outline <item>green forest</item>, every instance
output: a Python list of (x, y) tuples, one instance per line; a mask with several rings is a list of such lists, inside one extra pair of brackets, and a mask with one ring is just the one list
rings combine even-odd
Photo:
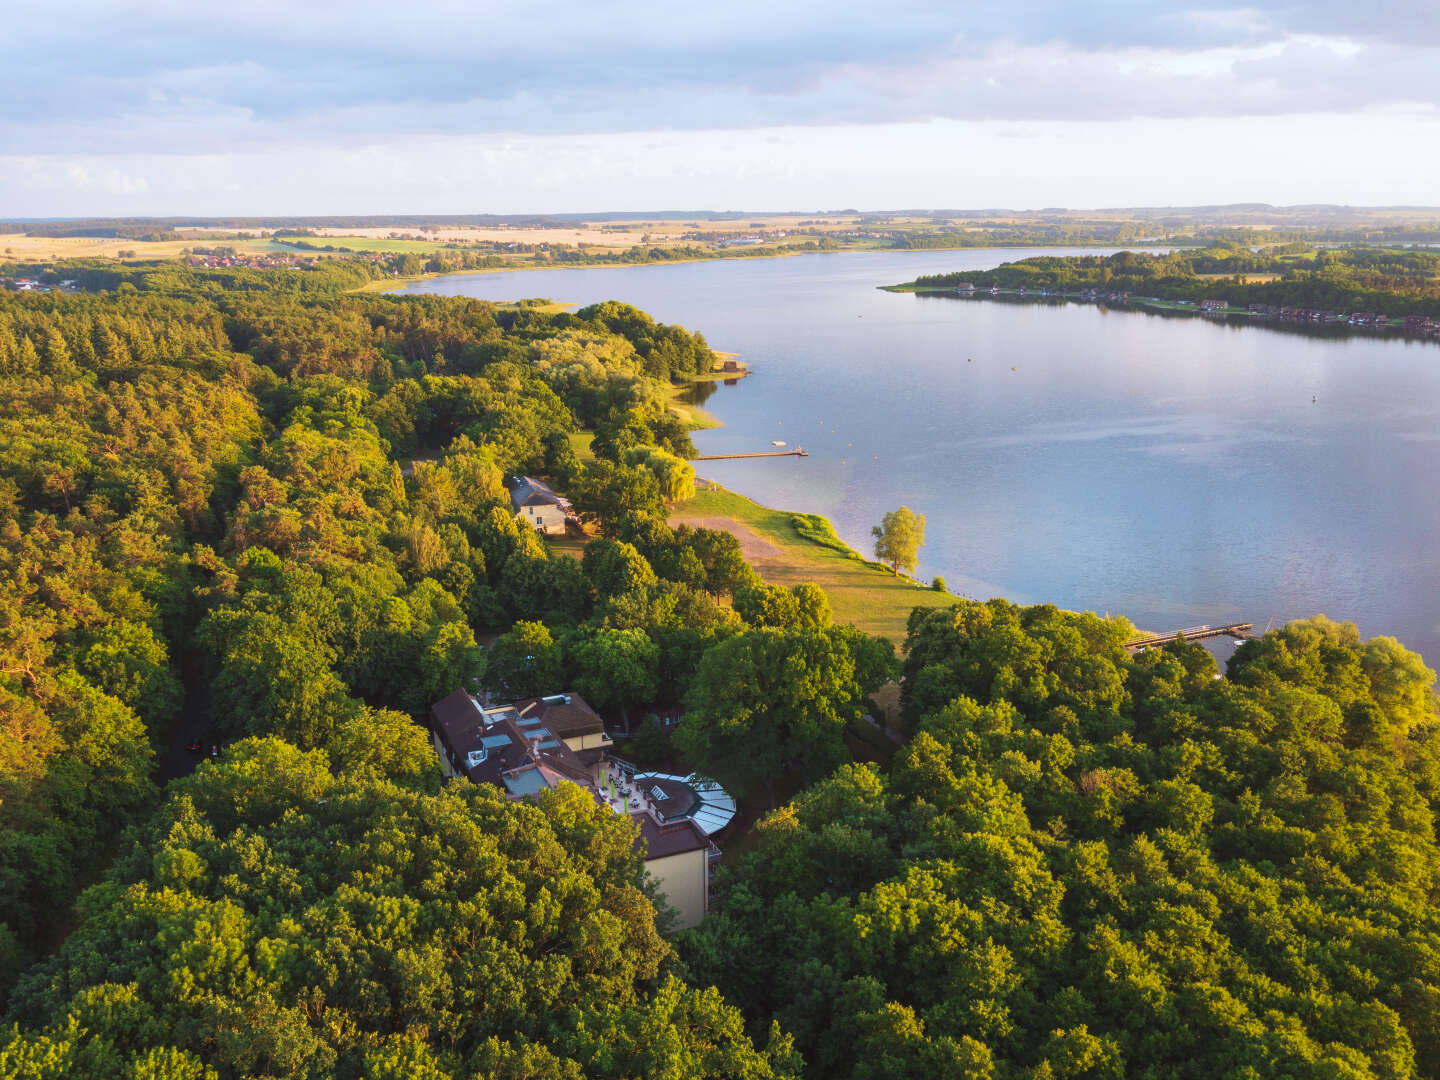
[(1157, 299), (1199, 301), (1217, 296), (1240, 308), (1254, 304), (1308, 308), (1339, 313), (1368, 312), (1389, 315), (1440, 315), (1440, 252), (1425, 249), (1358, 247), (1316, 249), (1303, 243), (1274, 246), (1257, 251), (1238, 243), (1230, 246), (1178, 250), (1167, 254), (1126, 251), (1107, 256), (1043, 256), (1024, 259), (986, 271), (969, 271), (919, 277), (902, 289), (947, 288), (966, 281), (978, 288), (1077, 291), (1090, 289), (1128, 292)]
[[(339, 258), (303, 270), (208, 270), (169, 264), (54, 268), (83, 291), (0, 295), (0, 1079), (197, 1080), (241, 1078), (916, 1077), (1440, 1077), (1440, 770), (1432, 671), (1402, 645), (1317, 616), (1241, 646), (1222, 677), (1207, 651), (1185, 642), (1132, 656), (1126, 621), (991, 600), (915, 610), (902, 643), (835, 624), (821, 588), (763, 583), (728, 532), (667, 524), (667, 510), (694, 488), (689, 431), (665, 406), (668, 390), (716, 364), (705, 338), (614, 301), (564, 313), (455, 298), (355, 293), (374, 270)], [(674, 934), (625, 821), (568, 784), (528, 802), (442, 775), (424, 723), (428, 705), (461, 686), (509, 699), (574, 688), (618, 726), (639, 728), (636, 755), (672, 755), (768, 808), (719, 874), (714, 910), (698, 928)], [(587, 524), (582, 543), (551, 544), (515, 518), (505, 485), (519, 473), (549, 478)], [(878, 690), (898, 679), (905, 743), (889, 760), (857, 763), (848, 737)], [(642, 718), (654, 706), (684, 704), (673, 739)], [(220, 747), (216, 758), (186, 754), (191, 738)]]

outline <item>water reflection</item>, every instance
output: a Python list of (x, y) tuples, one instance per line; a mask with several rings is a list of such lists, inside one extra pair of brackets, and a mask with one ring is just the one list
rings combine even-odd
[[(681, 403), (697, 406), (703, 406), (717, 391), (719, 384), (713, 380), (698, 380), (688, 384), (678, 395), (678, 399)], [(734, 386), (738, 380), (725, 380), (725, 386)]]
[(1308, 322), (1235, 313), (1214, 314), (1154, 307), (1141, 304), (1102, 300), (1090, 301), (1066, 297), (1005, 294), (988, 294), (962, 295), (950, 293), (914, 293), (917, 300), (950, 303), (979, 303), (1058, 307), (1074, 306), (1144, 315), (1164, 320), (1203, 320), (1236, 329), (1260, 329), (1324, 340), (1336, 340), (1354, 338), (1410, 341), (1418, 343), (1434, 342), (1434, 338), (1405, 331), (1402, 325), (1366, 329), (1343, 322)]

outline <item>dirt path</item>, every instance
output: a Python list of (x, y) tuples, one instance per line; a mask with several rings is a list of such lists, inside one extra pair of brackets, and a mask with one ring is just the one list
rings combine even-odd
[(213, 738), (210, 723), (211, 691), (210, 685), (212, 676), (205, 658), (194, 653), (188, 653), (182, 657), (181, 672), (185, 693), (181, 711), (167, 735), (166, 744), (160, 752), (161, 764), (157, 778), (162, 785), (175, 778), (189, 775), (206, 755), (188, 752), (185, 748), (189, 743), (200, 742), (207, 750)]
[(695, 527), (730, 532), (739, 541), (743, 558), (750, 563), (761, 561), (783, 561), (786, 557), (782, 549), (747, 526), (729, 517), (695, 517), (677, 516), (670, 519), (670, 525), (685, 524)]

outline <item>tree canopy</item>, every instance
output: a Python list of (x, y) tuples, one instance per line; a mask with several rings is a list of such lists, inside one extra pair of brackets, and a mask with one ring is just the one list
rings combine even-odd
[(818, 1076), (1435, 1077), (1440, 1066), (1440, 921), (1434, 905), (1440, 865), (1435, 833), (1440, 777), (1431, 671), (1398, 645), (1322, 619), (1302, 622), (1241, 647), (1223, 680), (1202, 647), (1182, 643), (1131, 657), (1118, 646), (1128, 628), (1086, 616), (992, 602), (915, 613), (909, 637), (904, 697), (918, 730), (888, 773), (849, 765), (759, 823), (759, 844), (723, 880), (719, 912), (682, 940), (682, 952), (698, 979), (714, 982), (754, 1020), (778, 1019)]
[[(615, 303), (564, 315), (455, 298), (348, 293), (374, 271), (344, 260), (292, 272), (137, 265), (76, 268), (84, 292), (0, 297), (0, 1077), (841, 1076), (1440, 1077), (1440, 865), (1434, 672), (1399, 643), (1317, 616), (1240, 646), (1221, 679), (1208, 652), (1185, 642), (1131, 656), (1125, 621), (995, 600), (913, 612), (903, 651), (833, 621), (823, 590), (761, 582), (729, 532), (667, 524), (665, 500), (684, 496), (689, 435), (665, 406), (665, 384), (714, 362), (702, 338)], [(739, 792), (799, 792), (759, 823), (749, 851), (721, 874), (713, 915), (667, 945), (626, 823), (569, 785), (525, 803), (442, 777), (421, 718), (435, 699), (476, 686), (513, 699), (575, 687), (610, 718), (686, 703), (674, 740), (652, 724), (639, 747), (657, 762), (673, 754)], [(545, 540), (517, 519), (504, 485), (523, 470), (552, 478), (593, 526), (585, 543)], [(899, 669), (905, 746), (856, 766), (845, 733)], [(183, 741), (223, 743), (218, 762), (183, 756)], [(816, 519), (796, 517), (797, 533), (834, 546)]]
[(31, 970), (15, 995), (11, 1015), (27, 1029), (0, 1034), (0, 1074), (63, 1078), (311, 1076), (460, 1077), (485, 1076), (794, 1076), (796, 1062), (783, 1035), (755, 1046), (736, 1011), (715, 994), (686, 987), (670, 949), (658, 935), (627, 820), (599, 808), (573, 784), (529, 804), (512, 802), (490, 785), (454, 785), (437, 795), (333, 774), (326, 757), (272, 739), (246, 741), (173, 788), (165, 808), (120, 857), (110, 878), (85, 896), (83, 921), (55, 958)]
[(872, 535), (876, 538), (875, 553), (877, 559), (889, 565), (897, 572), (903, 570), (910, 575), (914, 573), (920, 547), (924, 545), (925, 516), (916, 514), (904, 505), (896, 510), (885, 514), (881, 524), (872, 529)]

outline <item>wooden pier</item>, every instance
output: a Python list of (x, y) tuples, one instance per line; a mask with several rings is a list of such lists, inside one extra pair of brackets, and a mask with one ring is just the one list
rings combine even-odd
[(1161, 634), (1149, 635), (1127, 641), (1123, 647), (1132, 650), (1164, 645), (1182, 638), (1188, 642), (1208, 638), (1229, 636), (1243, 639), (1253, 637), (1253, 623), (1245, 622), (1215, 627), (1204, 625)]
[(732, 454), (702, 455), (698, 456), (690, 460), (697, 461), (726, 460), (736, 459), (767, 458), (791, 456), (808, 457), (808, 452), (801, 448), (764, 452), (736, 453)]

